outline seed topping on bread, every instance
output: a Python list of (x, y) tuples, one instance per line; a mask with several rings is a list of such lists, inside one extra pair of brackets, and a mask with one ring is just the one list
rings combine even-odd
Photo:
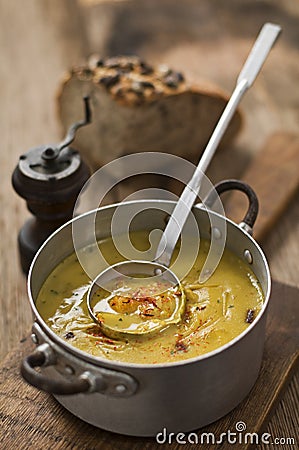
[(164, 95), (176, 93), (184, 91), (186, 87), (184, 76), (179, 72), (173, 70), (164, 65), (153, 67), (136, 56), (117, 56), (119, 57), (101, 58), (91, 57), (88, 67), (73, 69), (73, 74), (83, 81), (91, 80), (95, 83), (101, 86), (110, 93), (115, 100), (121, 103), (130, 104), (136, 106), (141, 105), (146, 102), (151, 102)]

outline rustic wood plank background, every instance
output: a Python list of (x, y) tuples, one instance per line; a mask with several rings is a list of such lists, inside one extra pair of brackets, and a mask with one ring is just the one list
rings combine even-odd
[[(293, 0), (244, 2), (216, 0), (198, 2), (191, 0), (180, 2), (167, 0), (109, 2), (62, 0), (29, 0), (25, 2), (0, 0), (0, 41), (1, 45), (0, 64), (0, 127), (2, 142), (0, 153), (0, 204), (1, 208), (0, 231), (0, 268), (1, 272), (0, 293), (0, 358), (4, 357), (28, 332), (32, 320), (26, 293), (25, 280), (19, 268), (16, 240), (19, 228), (29, 215), (23, 202), (12, 190), (10, 178), (19, 156), (32, 147), (60, 139), (60, 134), (55, 112), (55, 95), (60, 78), (66, 69), (85, 60), (86, 56), (95, 51), (105, 54), (136, 52), (154, 62), (163, 62), (182, 70), (191, 78), (207, 78), (231, 91), (236, 75), (263, 21), (277, 21), (283, 26), (283, 34), (255, 85), (242, 104), (246, 125), (238, 141), (214, 160), (209, 172), (211, 180), (241, 175), (248, 161), (260, 148), (266, 138), (274, 131), (285, 130), (298, 133), (299, 75), (298, 57), (299, 29), (299, 3)], [(299, 204), (297, 196), (272, 232), (262, 244), (269, 260), (273, 277), (281, 281), (298, 286), (299, 234)], [(278, 436), (295, 435), (294, 411), (298, 408), (298, 381), (293, 380), (268, 427), (270, 434)]]

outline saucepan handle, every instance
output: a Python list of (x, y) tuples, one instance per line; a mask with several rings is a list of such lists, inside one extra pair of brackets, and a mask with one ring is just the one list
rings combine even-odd
[(249, 185), (242, 181), (233, 179), (222, 181), (215, 185), (215, 189), (211, 191), (203, 202), (208, 208), (212, 207), (216, 199), (216, 195), (220, 195), (224, 192), (232, 190), (237, 190), (241, 191), (246, 194), (249, 201), (249, 206), (244, 218), (242, 222), (248, 228), (247, 232), (248, 231), (252, 230), (257, 217), (259, 206), (258, 199), (253, 189)]
[(53, 379), (47, 376), (43, 373), (34, 369), (44, 366), (55, 365), (51, 361), (47, 362), (47, 353), (38, 347), (34, 352), (23, 359), (21, 366), (21, 373), (24, 379), (30, 384), (37, 388), (52, 394), (61, 395), (70, 395), (90, 391), (91, 385), (87, 377), (80, 376), (72, 381), (64, 380), (65, 379), (57, 380)]
[[(29, 355), (25, 357), (21, 364), (20, 370), (23, 377), (27, 382), (37, 388), (55, 395), (71, 395), (81, 393), (86, 393), (99, 392), (103, 394), (115, 397), (128, 397), (135, 394), (138, 389), (138, 383), (132, 375), (116, 370), (99, 366), (90, 365), (75, 358), (70, 359), (68, 354), (58, 348), (54, 349), (50, 343), (44, 341)], [(41, 340), (45, 336), (38, 324), (36, 322), (33, 327), (34, 334), (38, 333)], [(53, 376), (43, 370), (39, 371), (35, 369), (48, 367), (53, 366)]]

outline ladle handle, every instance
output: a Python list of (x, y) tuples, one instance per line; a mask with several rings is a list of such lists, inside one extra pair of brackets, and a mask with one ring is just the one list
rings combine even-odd
[(252, 84), (259, 72), (281, 29), (278, 25), (266, 23), (263, 27), (238, 77), (236, 86), (229, 101), (224, 110), (218, 122), (195, 171), (190, 181), (183, 191), (181, 196), (172, 213), (159, 243), (155, 257), (155, 261), (167, 267), (169, 266), (172, 254), (174, 249), (191, 209), (195, 202), (200, 189), (203, 176), (211, 161), (222, 137), (227, 128), (234, 113), (242, 97), (246, 91)]

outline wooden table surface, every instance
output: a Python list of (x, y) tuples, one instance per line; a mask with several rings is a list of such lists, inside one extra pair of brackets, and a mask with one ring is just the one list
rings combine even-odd
[[(29, 331), (32, 319), (26, 293), (26, 281), (18, 266), (17, 232), (29, 215), (24, 202), (12, 191), (11, 175), (20, 155), (33, 147), (58, 140), (60, 136), (55, 110), (55, 94), (62, 75), (66, 69), (83, 61), (91, 52), (99, 51), (105, 54), (135, 50), (153, 62), (165, 62), (179, 69), (183, 60), (185, 72), (191, 77), (206, 77), (231, 91), (233, 81), (262, 23), (268, 20), (281, 23), (285, 31), (251, 92), (242, 104), (247, 126), (231, 150), (226, 150), (213, 161), (209, 174), (213, 181), (232, 176), (241, 176), (245, 164), (274, 130), (298, 132), (299, 26), (299, 4), (296, 0), (253, 2), (221, 1), (199, 2), (187, 0), (184, 21), (191, 19), (187, 34), (179, 19), (181, 15), (180, 2), (155, 1), (147, 8), (145, 0), (139, 2), (135, 11), (130, 1), (113, 2), (61, 0), (27, 0), (21, 3), (17, 0), (0, 0), (0, 99), (0, 128), (1, 132), (0, 167), (1, 178), (0, 199), (1, 212), (0, 227), (0, 358), (4, 357)], [(299, 248), (299, 204), (297, 195), (279, 222), (262, 244), (269, 261), (273, 278), (299, 287), (298, 272)], [(268, 426), (268, 432), (275, 436), (294, 436), (298, 403), (298, 378), (294, 377)], [(138, 41), (142, 31), (146, 35), (153, 19), (152, 37)], [(186, 39), (173, 39), (173, 25), (178, 33)], [(240, 156), (231, 162), (231, 151)], [(203, 19), (197, 30), (198, 17)], [(296, 448), (287, 445), (276, 448)], [(134, 13), (141, 21), (134, 21)], [(216, 69), (220, 62), (222, 70)], [(127, 36), (124, 31), (127, 23)]]

